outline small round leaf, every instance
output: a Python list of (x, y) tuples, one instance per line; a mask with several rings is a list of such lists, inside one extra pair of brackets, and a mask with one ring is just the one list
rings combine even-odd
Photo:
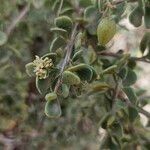
[(67, 84), (68, 85), (77, 85), (81, 83), (79, 82), (81, 82), (79, 77), (75, 74), (69, 71), (64, 71), (62, 75), (63, 79), (63, 83)]
[(130, 13), (129, 18), (130, 23), (132, 24), (136, 27), (137, 27), (141, 26), (142, 22), (142, 20), (143, 12), (139, 6), (138, 6)]
[(148, 28), (149, 30), (150, 26), (150, 6), (145, 6), (145, 9), (144, 20), (146, 28)]
[(59, 16), (61, 17), (57, 17), (55, 20), (55, 23), (56, 27), (61, 28), (69, 32), (71, 31), (73, 23), (70, 17), (66, 16)]
[(31, 63), (26, 64), (25, 69), (26, 67), (26, 73), (30, 76), (35, 76), (35, 72), (34, 71), (35, 67), (34, 63), (31, 62)]
[(91, 67), (89, 65), (85, 64), (80, 64), (75, 66), (74, 66), (67, 69), (67, 70), (72, 72), (76, 72), (77, 74), (81, 79), (82, 80), (84, 80), (91, 81), (91, 80), (93, 76), (93, 71)]
[(61, 116), (61, 110), (60, 106), (56, 100), (54, 101), (47, 101), (45, 107), (45, 114), (50, 118), (57, 118)]
[(46, 94), (45, 99), (47, 100), (45, 101), (49, 101), (57, 99), (57, 94), (55, 92), (51, 92), (51, 93)]
[(62, 94), (64, 98), (67, 98), (69, 94), (69, 86), (65, 84), (62, 84)]
[(97, 28), (98, 43), (101, 45), (105, 46), (114, 36), (116, 32), (116, 23), (114, 21), (107, 18), (105, 18), (101, 20)]
[(126, 77), (123, 81), (123, 85), (125, 86), (129, 86), (134, 84), (136, 82), (137, 78), (136, 74), (132, 69), (128, 68), (128, 72)]

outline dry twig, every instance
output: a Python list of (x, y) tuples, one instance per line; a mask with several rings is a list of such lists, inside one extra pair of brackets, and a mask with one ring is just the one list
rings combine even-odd
[(9, 38), (10, 35), (14, 30), (17, 24), (22, 20), (29, 10), (29, 6), (27, 4), (22, 10), (19, 15), (15, 18), (14, 19), (11, 24), (10, 24), (6, 30), (6, 33)]

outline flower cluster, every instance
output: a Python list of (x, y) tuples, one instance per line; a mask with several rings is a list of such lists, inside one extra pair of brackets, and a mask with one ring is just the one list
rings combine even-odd
[(34, 73), (35, 71), (36, 76), (40, 77), (38, 78), (41, 79), (45, 79), (48, 75), (48, 69), (50, 69), (53, 65), (52, 59), (48, 58), (49, 57), (43, 58), (38, 57), (40, 56), (36, 56), (36, 58), (33, 62), (35, 66)]

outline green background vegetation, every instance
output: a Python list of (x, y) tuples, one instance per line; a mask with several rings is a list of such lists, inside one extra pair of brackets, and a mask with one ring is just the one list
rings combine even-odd
[[(149, 103), (149, 98), (145, 98), (140, 102), (139, 97), (144, 94), (145, 90), (137, 88), (134, 85), (137, 79), (136, 73), (142, 70), (135, 65), (139, 60), (149, 64), (150, 38), (150, 33), (148, 32), (150, 27), (150, 5), (148, 0), (130, 1), (122, 1), (116, 2), (104, 0), (37, 0), (0, 0), (0, 150), (5, 148), (11, 150), (35, 150), (92, 150), (103, 149), (118, 150), (122, 149), (141, 150), (146, 150), (150, 149), (150, 140), (149, 123), (145, 126), (141, 125), (139, 113), (144, 111), (140, 109)], [(36, 88), (35, 77), (30, 77), (27, 75), (25, 65), (35, 59), (35, 55), (42, 56), (50, 52), (57, 52), (58, 63), (66, 56), (65, 45), (69, 41), (74, 25), (78, 23), (77, 31), (77, 35), (72, 46), (73, 51), (70, 57), (72, 62), (68, 67), (84, 64), (88, 65), (82, 71), (77, 73), (74, 82), (69, 78), (63, 77), (65, 84), (71, 86), (69, 94), (64, 84), (63, 91), (60, 95), (61, 110), (62, 114), (57, 118), (49, 118), (44, 114), (45, 104), (45, 94), (40, 94)], [(117, 25), (117, 30), (129, 32), (123, 26), (119, 25), (119, 21), (129, 16), (129, 20), (135, 27), (144, 26), (146, 33), (140, 44), (135, 46), (139, 48), (134, 53), (144, 53), (148, 51), (145, 56), (140, 59), (136, 57), (132, 57), (122, 50), (116, 49), (117, 53), (108, 53), (110, 46), (104, 45), (98, 45), (97, 34), (97, 27), (102, 18), (109, 17), (115, 21)], [(122, 93), (117, 97), (113, 94), (112, 89), (117, 89), (118, 83), (118, 79), (121, 84)], [(112, 114), (113, 105), (111, 101), (112, 97), (118, 100), (115, 105), (116, 115)], [(134, 106), (129, 106), (123, 103), (126, 95)], [(61, 18), (59, 21), (58, 16), (69, 16), (71, 19), (71, 23)], [(94, 69), (100, 78), (96, 78), (92, 75), (94, 71)], [(73, 86), (81, 81), (77, 76), (81, 77), (82, 85)], [(45, 93), (45, 91), (46, 83), (43, 86)], [(49, 77), (55, 77), (51, 73)], [(148, 120), (150, 115), (146, 114)], [(56, 27), (60, 27), (59, 31)], [(104, 47), (106, 49), (103, 53)], [(91, 77), (89, 82), (89, 76)]]

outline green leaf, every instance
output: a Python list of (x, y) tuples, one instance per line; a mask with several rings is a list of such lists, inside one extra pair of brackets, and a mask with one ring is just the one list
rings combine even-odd
[(91, 89), (92, 87), (92, 92), (99, 92), (108, 90), (110, 87), (107, 83), (97, 83), (93, 85), (92, 85)]
[(130, 23), (134, 25), (136, 27), (137, 27), (141, 26), (142, 22), (143, 11), (142, 10), (138, 5), (134, 10), (130, 13), (129, 18)]
[(70, 17), (66, 16), (59, 16), (61, 17), (57, 17), (55, 20), (55, 23), (56, 27), (61, 28), (69, 32), (71, 31), (73, 23)]
[(91, 5), (92, 5), (92, 4), (91, 0), (79, 0), (79, 5), (82, 7), (87, 7)]
[(45, 101), (49, 101), (57, 99), (57, 94), (55, 92), (51, 92), (51, 93), (46, 94), (45, 99), (47, 100)]
[(66, 42), (64, 38), (60, 36), (61, 37), (56, 37), (51, 43), (50, 48), (50, 52), (53, 52), (62, 47), (65, 47), (66, 43)]
[(138, 112), (135, 108), (131, 107), (128, 108), (129, 118), (130, 122), (134, 122), (135, 120), (138, 116)]
[(79, 82), (81, 82), (79, 77), (75, 74), (69, 71), (64, 71), (62, 75), (63, 83), (67, 84), (68, 85), (77, 85), (81, 83)]
[[(120, 138), (121, 136), (122, 138), (123, 132), (122, 124), (121, 124), (118, 122), (113, 122), (113, 124), (111, 128), (112, 132), (112, 134), (117, 135), (115, 136)], [(125, 117), (125, 116), (124, 115), (124, 117)]]
[(84, 57), (83, 57), (86, 64), (90, 64), (89, 65), (95, 62), (97, 58), (97, 56), (95, 52), (92, 47), (93, 46), (89, 46), (88, 49), (87, 48), (84, 52), (84, 56), (83, 54)]
[(7, 36), (4, 32), (0, 31), (0, 46), (4, 45), (7, 41)]
[(115, 21), (118, 22), (122, 19), (122, 15), (126, 9), (126, 2), (122, 2), (122, 3), (116, 5), (114, 9), (112, 9), (112, 13), (113, 11)]
[(118, 66), (118, 70), (119, 70), (126, 65), (130, 57), (130, 54), (126, 53), (127, 54), (124, 54), (122, 58), (118, 61), (117, 61), (116, 65)]
[(80, 50), (76, 52), (73, 56), (72, 61), (75, 61), (82, 57), (83, 51), (84, 50)]
[(138, 0), (138, 5), (140, 8), (142, 12), (143, 10), (143, 15), (144, 13), (145, 8), (144, 10), (145, 3), (144, 0)]
[(100, 121), (100, 124), (103, 129), (106, 129), (107, 127), (107, 122), (110, 116), (110, 114), (108, 113), (104, 115)]
[(150, 42), (150, 32), (146, 32), (142, 38), (142, 39), (140, 43), (140, 49), (142, 53), (143, 54), (148, 46), (148, 45)]
[(65, 84), (62, 84), (62, 94), (64, 98), (67, 98), (69, 95), (69, 86)]
[(101, 20), (97, 28), (97, 32), (98, 42), (100, 45), (105, 46), (114, 36), (116, 32), (116, 23), (112, 20), (108, 18), (105, 18)]
[(112, 126), (115, 121), (115, 116), (110, 116), (107, 121), (107, 127), (108, 127)]
[(74, 19), (76, 20), (75, 21), (83, 26), (84, 25), (87, 23), (86, 19), (85, 21), (83, 17), (78, 17)]
[(55, 63), (56, 61), (57, 54), (55, 53), (48, 53), (43, 56), (42, 57), (43, 59), (47, 57), (50, 59), (52, 59), (52, 62)]
[(57, 11), (59, 8), (59, 4), (60, 6), (59, 2), (61, 1), (58, 0), (54, 0), (56, 1), (51, 1), (52, 3), (51, 2), (52, 8), (53, 11)]
[(91, 65), (91, 69), (93, 73), (91, 81), (95, 80), (96, 78), (97, 80), (98, 75), (95, 69), (95, 67), (94, 69)]
[(128, 135), (125, 134), (122, 138), (122, 140), (121, 138), (122, 142), (130, 142), (132, 139), (131, 135), (127, 134)]
[(55, 27), (56, 28), (51, 28), (51, 31), (58, 34), (59, 35), (64, 36), (62, 37), (67, 37), (67, 33), (68, 35), (67, 31), (61, 28)]
[(90, 6), (86, 8), (84, 12), (84, 20), (87, 21), (88, 24), (86, 26), (88, 33), (92, 35), (96, 35), (96, 30), (98, 23), (98, 21), (100, 17), (100, 13), (99, 13), (97, 8), (94, 6)]
[(125, 108), (126, 108), (125, 105), (119, 106), (120, 109), (118, 110), (116, 114), (117, 114), (118, 118), (124, 121), (128, 121), (128, 114)]
[(129, 59), (127, 65), (129, 68), (134, 69), (136, 66), (136, 61), (133, 59)]
[(128, 68), (128, 72), (126, 77), (123, 81), (123, 85), (125, 86), (129, 86), (134, 84), (136, 82), (137, 78), (136, 74), (132, 69)]
[(131, 102), (131, 103), (136, 104), (137, 100), (137, 98), (136, 94), (133, 89), (134, 88), (128, 87), (126, 87), (123, 89), (126, 94)]
[(145, 9), (144, 20), (146, 28), (148, 28), (149, 30), (150, 26), (150, 6), (145, 6)]
[(108, 69), (103, 70), (101, 74), (103, 75), (106, 74), (114, 74), (116, 72), (117, 66), (118, 65), (114, 65), (107, 68)]
[[(51, 6), (52, 6), (52, 10), (55, 12), (58, 12), (59, 6), (60, 8), (61, 1), (60, 0), (50, 0), (49, 2), (48, 0), (48, 5)], [(70, 1), (65, 1), (67, 0), (63, 1), (63, 6), (61, 10), (60, 15), (64, 14), (64, 13), (69, 13), (69, 12), (71, 13), (73, 12), (68, 10), (68, 12), (67, 12), (67, 8), (68, 9), (72, 8), (71, 5)], [(53, 3), (51, 2), (53, 1)], [(71, 14), (67, 14), (69, 15)], [(51, 3), (52, 3), (52, 4), (51, 5)], [(65, 11), (66, 9), (66, 12)]]
[(95, 16), (96, 13), (97, 15), (97, 8), (94, 6), (90, 6), (86, 8), (84, 12), (84, 19), (89, 22), (92, 22)]
[(50, 118), (57, 118), (61, 116), (61, 110), (60, 106), (57, 101), (58, 100), (54, 100), (52, 101), (47, 101), (45, 107), (45, 114)]
[(74, 47), (76, 48), (74, 49), (78, 49), (77, 50), (81, 48), (83, 39), (85, 38), (85, 34), (81, 32), (79, 32), (76, 37)]
[(119, 72), (118, 74), (121, 79), (125, 79), (127, 75), (128, 69), (127, 71), (127, 67), (123, 67)]
[(31, 63), (26, 64), (25, 69), (26, 67), (26, 73), (30, 76), (35, 76), (35, 72), (34, 71), (35, 67), (34, 63), (31, 62)]
[(50, 86), (51, 83), (49, 78), (43, 79), (38, 79), (38, 77), (36, 77), (36, 87), (40, 94), (46, 95), (45, 94), (49, 91), (47, 90), (51, 87)]
[(91, 81), (91, 80), (93, 76), (93, 71), (89, 65), (85, 64), (81, 64), (74, 66), (67, 69), (68, 71), (75, 72), (77, 73), (81, 80), (84, 80)]
[(60, 15), (68, 15), (72, 14), (74, 9), (72, 7), (68, 7), (63, 9), (62, 10), (60, 13)]
[[(117, 100), (119, 101), (116, 101), (115, 106), (117, 107), (115, 108), (119, 110), (125, 108), (126, 104), (121, 100)], [(122, 113), (121, 111), (120, 115)], [(119, 111), (118, 110), (118, 112), (119, 112)]]
[(109, 142), (109, 148), (112, 150), (117, 150), (121, 149), (120, 142), (117, 137), (113, 136), (115, 137), (112, 136)]

